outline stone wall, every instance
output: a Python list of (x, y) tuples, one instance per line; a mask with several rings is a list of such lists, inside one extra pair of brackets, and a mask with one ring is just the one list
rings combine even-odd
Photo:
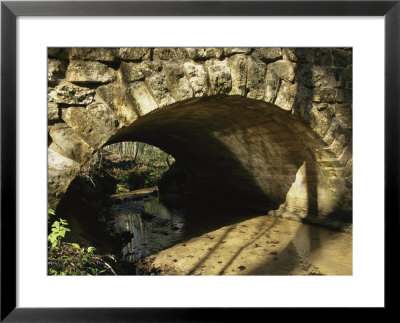
[[(293, 213), (290, 205), (295, 205), (304, 192), (305, 160), (313, 169), (312, 180), (318, 182), (316, 186), (319, 191), (330, 192), (316, 204), (323, 205), (323, 199), (341, 199), (347, 211), (351, 210), (352, 164), (352, 50), (348, 48), (48, 48), (48, 122), (49, 126), (48, 173), (48, 205), (55, 207), (82, 165), (104, 144), (124, 140), (146, 140), (159, 145), (185, 159), (185, 148), (190, 152), (192, 160), (199, 157), (191, 148), (179, 146), (176, 136), (191, 136), (190, 127), (183, 127), (195, 112), (204, 109), (204, 117), (197, 117), (192, 120), (192, 125), (215, 125), (213, 136), (236, 157), (252, 135), (258, 150), (251, 158), (260, 161), (249, 170), (243, 157), (237, 157), (238, 162), (256, 181), (266, 195), (273, 195), (270, 191), (282, 185), (269, 186), (263, 183), (273, 179), (264, 174), (271, 173), (271, 168), (263, 168), (271, 158), (262, 156), (261, 142), (270, 142), (275, 152), (292, 152), (291, 146), (301, 147), (309, 155), (298, 158), (292, 163), (297, 173), (289, 175), (284, 188), (286, 201), (271, 196), (280, 206), (275, 212), (280, 214)], [(212, 105), (228, 109), (233, 105), (240, 117), (235, 123), (242, 134), (246, 132), (246, 142), (235, 135), (231, 138), (218, 129), (225, 129), (235, 118), (219, 109), (209, 110)], [(227, 158), (210, 153), (206, 143), (207, 133), (202, 135), (193, 135), (192, 145), (204, 146), (200, 151), (212, 158)], [(180, 120), (181, 127), (176, 123), (152, 133), (151, 129), (161, 122), (155, 115), (161, 110), (165, 111), (162, 119)], [(171, 142), (159, 139), (173, 126), (181, 129), (181, 135), (169, 133)], [(263, 114), (256, 117), (249, 112), (240, 112), (240, 105), (261, 110)], [(176, 112), (186, 107), (191, 112), (178, 119)], [(274, 138), (268, 127), (275, 127), (280, 129)], [(206, 168), (197, 165), (192, 167), (200, 172), (208, 172)], [(285, 157), (280, 157), (274, 164), (290, 161)], [(196, 165), (189, 157), (185, 160), (191, 165)], [(286, 175), (279, 170), (279, 175), (282, 179)], [(242, 156), (253, 153), (247, 150)], [(259, 123), (265, 119), (265, 127)], [(331, 207), (325, 214), (333, 212)], [(217, 175), (208, 168), (210, 174)], [(255, 118), (260, 122), (249, 121)], [(273, 113), (272, 119), (266, 117)]]

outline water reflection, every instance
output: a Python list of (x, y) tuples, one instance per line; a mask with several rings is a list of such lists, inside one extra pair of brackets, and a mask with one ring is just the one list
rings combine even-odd
[(336, 232), (313, 226), (270, 216), (262, 215), (240, 209), (180, 196), (164, 196), (160, 199), (151, 190), (115, 195), (112, 198), (113, 203), (108, 210), (108, 229), (111, 234), (121, 237), (124, 242), (122, 248), (122, 261), (135, 262), (148, 256), (158, 254), (153, 264), (169, 268), (163, 274), (196, 275), (300, 275), (329, 274), (348, 275), (352, 273), (352, 243), (351, 234)]

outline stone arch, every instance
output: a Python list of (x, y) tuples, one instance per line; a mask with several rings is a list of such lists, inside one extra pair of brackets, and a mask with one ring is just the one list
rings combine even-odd
[[(55, 207), (82, 165), (103, 145), (123, 140), (140, 139), (157, 145), (176, 155), (183, 154), (173, 146), (179, 144), (178, 138), (200, 142), (198, 133), (214, 141), (216, 154), (211, 154), (212, 148), (208, 147), (210, 158), (225, 158), (232, 153), (235, 157), (227, 160), (235, 163), (235, 172), (241, 175), (229, 187), (251, 185), (251, 196), (269, 197), (267, 202), (282, 214), (299, 212), (299, 217), (305, 217), (303, 213), (328, 214), (337, 211), (340, 199), (342, 209), (351, 210), (352, 157), (351, 146), (351, 49), (238, 48), (49, 48), (48, 91), (48, 109), (49, 131), (48, 166), (49, 205)], [(174, 139), (169, 129), (180, 122), (192, 125), (197, 131), (188, 132), (189, 126), (184, 126), (183, 133)], [(173, 138), (168, 145), (160, 133), (154, 137), (151, 126)], [(195, 159), (196, 153), (192, 151), (178, 158), (185, 160)], [(274, 175), (280, 178), (280, 185), (271, 185)], [(316, 199), (304, 198), (306, 186), (307, 194), (315, 195)], [(198, 191), (207, 190), (206, 184), (198, 186)], [(225, 181), (223, 168), (218, 179)], [(240, 189), (229, 194), (245, 194)], [(276, 158), (277, 152), (288, 156)], [(284, 171), (283, 163), (292, 169)], [(214, 129), (214, 136), (209, 135), (210, 129)], [(269, 162), (274, 155), (275, 163)]]

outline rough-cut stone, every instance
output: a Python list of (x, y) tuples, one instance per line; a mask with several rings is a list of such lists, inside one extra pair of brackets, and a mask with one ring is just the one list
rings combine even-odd
[(286, 48), (284, 49), (283, 50), (283, 59), (286, 59), (291, 60), (295, 62), (302, 63), (313, 63), (314, 61), (314, 50), (311, 48)]
[(337, 119), (340, 123), (343, 128), (348, 129), (352, 129), (352, 105), (349, 103), (339, 103), (334, 105), (335, 111), (335, 115)]
[(248, 92), (247, 97), (249, 98), (263, 100), (265, 93), (265, 78), (267, 67), (265, 63), (260, 60), (256, 59), (250, 56), (247, 61), (247, 67), (248, 65), (247, 74), (247, 80), (246, 87)]
[(352, 90), (346, 89), (342, 89), (338, 88), (337, 90), (336, 88), (336, 102), (341, 103), (348, 103), (352, 102)]
[(313, 98), (312, 98), (314, 102), (336, 102), (337, 96), (337, 90), (333, 88), (315, 88), (313, 92)]
[(72, 180), (80, 170), (80, 164), (64, 156), (50, 148), (48, 150), (48, 206), (54, 208), (62, 198), (69, 185)]
[(219, 58), (222, 56), (223, 52), (223, 48), (187, 48), (188, 55), (191, 59), (196, 60), (201, 60), (213, 58)]
[(109, 110), (105, 104), (97, 102), (90, 104), (87, 108), (79, 107), (73, 107), (62, 109), (62, 119), (76, 132), (90, 144), (93, 148), (97, 149), (101, 147), (111, 136), (115, 134), (119, 127), (119, 122), (116, 116)]
[(53, 59), (48, 59), (48, 82), (55, 82), (60, 79), (64, 78), (65, 73), (67, 66), (67, 62), (63, 60)]
[(315, 121), (311, 123), (311, 126), (316, 133), (321, 137), (323, 137), (329, 128), (334, 114), (333, 108), (330, 106), (323, 110), (318, 110), (317, 106), (314, 107), (319, 111), (316, 114), (316, 116)]
[(280, 84), (280, 79), (277, 74), (273, 71), (269, 69), (268, 68), (266, 75), (265, 80), (266, 78), (266, 88), (264, 101), (272, 103), (275, 101)]
[(224, 47), (223, 52), (225, 56), (229, 56), (235, 54), (246, 54), (250, 53), (251, 49), (252, 48), (225, 48)]
[(125, 86), (123, 85), (112, 83), (98, 88), (97, 92), (101, 98), (105, 101), (115, 114), (118, 118), (119, 122), (123, 125), (129, 125), (138, 118), (137, 114), (135, 109), (134, 104), (128, 94)]
[(76, 59), (95, 60), (107, 62), (111, 62), (115, 61), (117, 52), (115, 48), (71, 48), (70, 51), (70, 59)]
[(329, 66), (333, 64), (332, 63), (331, 50), (328, 48), (315, 48), (314, 51), (314, 63), (317, 65), (325, 66)]
[(174, 98), (171, 96), (166, 79), (163, 74), (159, 73), (156, 73), (146, 78), (145, 82), (148, 88), (153, 96), (157, 102), (159, 107), (163, 107), (164, 106), (169, 105), (175, 102)]
[(50, 135), (54, 143), (64, 151), (68, 157), (77, 162), (82, 163), (86, 162), (92, 155), (94, 150), (91, 146), (87, 143), (70, 128), (67, 124), (62, 123), (58, 123), (51, 127), (50, 131)]
[(232, 87), (231, 74), (228, 62), (228, 60), (226, 59), (222, 61), (212, 59), (212, 60), (207, 61), (206, 67), (207, 67), (210, 84), (210, 88), (211, 94), (228, 94)]
[(59, 120), (59, 115), (58, 104), (57, 104), (53, 102), (48, 102), (48, 121), (50, 122), (54, 122)]
[(182, 60), (188, 58), (188, 53), (186, 49), (184, 48), (155, 48), (153, 52), (153, 59), (166, 60)]
[(200, 97), (208, 94), (208, 89), (207, 74), (203, 66), (204, 65), (194, 63), (192, 62), (185, 62), (183, 66), (186, 77), (188, 80), (192, 88), (195, 97)]
[(157, 104), (146, 86), (143, 82), (137, 82), (139, 83), (135, 83), (129, 88), (129, 92), (133, 98), (139, 111), (140, 115), (143, 115), (148, 113), (158, 108)]
[(65, 60), (69, 58), (69, 49), (67, 48), (48, 48), (48, 57), (64, 59)]
[(329, 128), (325, 134), (323, 138), (324, 142), (328, 145), (331, 145), (335, 138), (341, 134), (342, 132), (343, 134), (343, 129), (339, 120), (337, 119), (339, 118), (334, 117), (332, 120)]
[(151, 53), (151, 49), (143, 47), (144, 48), (120, 48), (119, 51), (119, 57), (124, 60), (134, 60), (132, 61), (146, 60), (150, 58)]
[(231, 77), (232, 87), (230, 95), (245, 95), (246, 91), (247, 73), (247, 59), (245, 55), (232, 55), (228, 60), (231, 73)]
[(116, 77), (114, 70), (110, 68), (106, 65), (95, 61), (86, 61), (80, 60), (78, 61), (71, 61), (68, 67), (66, 74), (67, 79), (69, 82), (86, 83), (108, 83), (114, 81)]
[(193, 97), (193, 91), (188, 80), (185, 76), (184, 67), (183, 69), (183, 64), (173, 61), (169, 62), (165, 62), (163, 65), (163, 71), (165, 75), (171, 94), (176, 101), (180, 101), (188, 99)]
[(310, 102), (312, 94), (311, 90), (307, 88), (302, 86), (298, 86), (297, 90), (296, 99), (294, 105), (294, 112), (304, 120), (308, 120), (306, 117), (308, 110), (311, 106), (311, 102)]
[(287, 61), (280, 60), (273, 63), (268, 64), (268, 70), (272, 71), (282, 79), (292, 83), (293, 79), (294, 81), (295, 75), (296, 64), (292, 62), (287, 60)]
[(121, 71), (123, 75), (125, 82), (132, 82), (139, 81), (143, 80), (154, 73), (161, 71), (162, 67), (161, 63), (158, 61), (145, 61), (138, 63), (131, 63), (121, 62)]
[(321, 66), (309, 64), (303, 64), (299, 66), (296, 72), (296, 79), (301, 82), (303, 86), (310, 87), (328, 87), (332, 88), (337, 87), (344, 87), (344, 71), (340, 68)]
[(333, 65), (340, 67), (346, 67), (352, 63), (351, 52), (350, 52), (346, 50), (338, 49), (332, 49)]
[(343, 153), (343, 149), (347, 143), (348, 141), (345, 135), (344, 134), (340, 134), (340, 135), (336, 137), (330, 146), (330, 150), (338, 157)]
[(275, 61), (282, 58), (282, 52), (281, 48), (257, 48), (259, 49), (255, 49), (254, 53), (252, 54), (256, 57), (268, 63)]
[(294, 104), (297, 91), (297, 84), (291, 84), (291, 83), (284, 80), (282, 80), (278, 93), (277, 97), (274, 104), (285, 110), (291, 110)]
[(63, 104), (78, 105), (76, 104), (86, 105), (92, 102), (95, 94), (95, 90), (75, 85), (65, 81), (63, 81), (54, 88), (49, 88), (48, 96), (49, 102), (61, 103)]

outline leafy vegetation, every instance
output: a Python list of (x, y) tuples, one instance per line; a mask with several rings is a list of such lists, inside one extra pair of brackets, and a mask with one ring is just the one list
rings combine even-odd
[[(66, 220), (60, 218), (59, 221), (54, 221), (51, 227), (51, 231), (48, 237), (49, 244), (48, 249), (48, 274), (57, 276), (76, 275), (87, 275), (116, 274), (112, 267), (106, 262), (112, 260), (110, 261), (117, 262), (113, 256), (101, 256), (94, 253), (96, 249), (92, 246), (85, 248), (76, 243), (69, 243), (60, 241), (65, 237), (66, 233), (67, 232), (71, 231)], [(48, 216), (55, 215), (54, 210), (50, 209), (48, 211)]]
[(66, 227), (69, 223), (67, 221), (60, 218), (60, 221), (55, 221), (52, 225), (51, 232), (48, 237), (49, 242), (50, 241), (52, 249), (53, 248), (58, 248), (60, 244), (61, 240), (61, 239), (65, 237), (66, 232), (70, 231), (70, 229)]
[(155, 186), (174, 161), (174, 158), (158, 148), (147, 144), (135, 142), (124, 142), (106, 146), (94, 155), (90, 161), (83, 167), (80, 174), (81, 182), (87, 181), (98, 191), (109, 194)]

